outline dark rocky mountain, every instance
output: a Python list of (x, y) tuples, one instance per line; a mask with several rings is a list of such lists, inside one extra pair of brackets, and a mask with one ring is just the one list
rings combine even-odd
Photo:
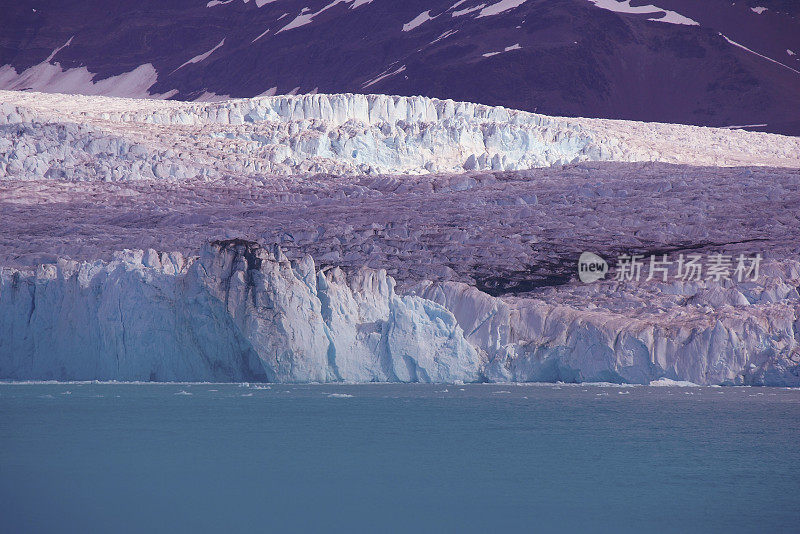
[(0, 88), (127, 96), (152, 95), (187, 100), (312, 91), (419, 95), (494, 104), (555, 115), (619, 118), (716, 126), (734, 125), (793, 135), (800, 135), (800, 4), (791, 0), (652, 0), (658, 7), (634, 0), (239, 0), (1, 0), (0, 15)]

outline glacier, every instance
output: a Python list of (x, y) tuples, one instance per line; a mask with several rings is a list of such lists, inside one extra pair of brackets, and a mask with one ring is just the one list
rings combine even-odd
[[(537, 381), (642, 383), (667, 379), (703, 384), (800, 385), (800, 297), (795, 286), (800, 282), (800, 261), (769, 267), (763, 283), (740, 289), (699, 282), (653, 290), (650, 300), (661, 300), (660, 314), (633, 315), (629, 311), (587, 310), (551, 299), (493, 297), (463, 283), (422, 281), (402, 297), (384, 270), (361, 269), (348, 277), (340, 268), (317, 269), (311, 256), (290, 262), (276, 246), (271, 252), (251, 242), (236, 239), (209, 243), (196, 258), (147, 250), (121, 250), (111, 261), (79, 262), (62, 260), (27, 271), (7, 268), (0, 271), (0, 377), (18, 380), (221, 381), (318, 382), (522, 382)], [(692, 314), (666, 306), (670, 294), (676, 300), (689, 296), (703, 307)], [(602, 284), (590, 287), (600, 295)]]
[[(459, 282), (421, 283), (415, 293), (439, 303), (452, 311), (472, 344), (489, 356), (484, 372), (485, 379), (494, 382), (602, 382), (646, 384), (664, 379), (699, 384), (800, 386), (800, 297), (797, 291), (800, 280), (800, 262), (771, 266), (772, 274), (759, 285), (750, 285), (746, 289), (705, 282), (695, 283), (654, 284), (641, 292), (650, 305), (643, 309), (627, 295), (636, 291), (611, 283), (565, 289), (564, 293), (579, 293), (583, 301), (577, 304), (561, 296), (554, 298), (496, 298)], [(602, 303), (604, 294), (612, 296), (615, 307)], [(585, 306), (586, 301), (598, 302), (593, 306)]]
[[(10, 92), (0, 92), (0, 319), (0, 379), (324, 382), (582, 382), (800, 385), (800, 139), (732, 130), (606, 120), (550, 117), (496, 107), (425, 98), (376, 95), (297, 95), (201, 103)], [(622, 253), (764, 254), (761, 276), (757, 281), (623, 282), (604, 280), (586, 286), (576, 281), (576, 259), (587, 250), (612, 261)]]
[(368, 381), (445, 382), (478, 380), (480, 363), (477, 351), (466, 341), (452, 314), (436, 303), (416, 296), (397, 296), (393, 281), (384, 271), (364, 270), (347, 282), (340, 270), (316, 271), (312, 258), (290, 263), (279, 251), (271, 253), (249, 242), (235, 240), (210, 244), (194, 259), (184, 258), (180, 253), (160, 254), (155, 251), (121, 251), (112, 262), (81, 263), (65, 261), (39, 267), (34, 274), (3, 270), (0, 280), (0, 377), (15, 379), (178, 381), (363, 382)]
[(0, 178), (122, 181), (144, 179), (183, 180), (256, 175), (330, 173), (341, 174), (418, 174), (438, 172), (517, 170), (590, 161), (645, 161), (722, 166), (755, 165), (800, 168), (800, 140), (794, 137), (724, 129), (615, 120), (552, 117), (500, 107), (422, 97), (402, 97), (381, 95), (327, 94), (271, 96), (202, 103), (0, 91)]

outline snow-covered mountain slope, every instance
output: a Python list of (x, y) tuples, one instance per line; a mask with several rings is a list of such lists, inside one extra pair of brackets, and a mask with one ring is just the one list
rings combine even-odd
[(210, 103), (193, 103), (42, 94), (1, 91), (0, 96), (0, 177), (23, 179), (48, 178), (119, 181), (146, 178), (171, 179), (302, 172), (357, 173), (415, 173), (523, 169), (584, 161), (656, 161), (720, 166), (751, 165), (800, 167), (800, 138), (734, 130), (598, 119), (566, 119), (483, 105), (417, 97), (348, 94), (265, 97)]
[[(149, 251), (124, 251), (109, 262), (78, 263), (63, 260), (28, 273), (12, 270), (0, 271), (0, 377), (13, 379), (104, 380), (264, 380), (276, 382), (379, 381), (423, 382), (490, 381), (603, 381), (645, 383), (663, 378), (706, 384), (800, 385), (799, 294), (791, 284), (800, 283), (800, 262), (770, 266), (763, 284), (726, 288), (702, 283), (650, 288), (648, 309), (615, 311), (598, 307), (588, 310), (554, 299), (497, 299), (461, 283), (420, 283), (416, 295), (398, 296), (385, 271), (360, 270), (348, 280), (341, 270), (317, 271), (310, 257), (291, 263), (277, 250), (270, 254), (252, 243), (235, 240), (210, 244), (197, 259)], [(576, 292), (583, 298), (604, 290), (592, 285)], [(675, 303), (688, 297), (695, 305), (676, 310)]]
[(0, 88), (32, 91), (201, 100), (271, 94), (367, 92), (423, 96), (480, 102), (553, 115), (598, 117), (717, 126), (741, 125), (777, 133), (800, 134), (800, 54), (797, 5), (790, 0), (674, 0), (633, 2), (629, 0), (288, 0), (273, 1), (208, 0), (63, 0), (56, 2), (18, 0), (3, 3), (0, 30)]

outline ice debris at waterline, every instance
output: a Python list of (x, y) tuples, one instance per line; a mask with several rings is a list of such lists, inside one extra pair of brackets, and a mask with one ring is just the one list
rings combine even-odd
[[(335, 382), (601, 381), (646, 383), (663, 378), (703, 384), (728, 383), (778, 385), (799, 385), (797, 290), (780, 280), (797, 280), (800, 268), (796, 262), (775, 266), (764, 287), (749, 286), (750, 299), (768, 303), (757, 311), (749, 310), (743, 319), (734, 313), (705, 325), (680, 314), (652, 321), (599, 313), (537, 299), (496, 298), (458, 282), (422, 282), (405, 296), (396, 294), (394, 280), (381, 270), (361, 269), (347, 276), (338, 268), (317, 269), (311, 257), (289, 262), (277, 247), (272, 252), (243, 240), (226, 240), (205, 245), (198, 257), (185, 258), (180, 254), (125, 250), (116, 254), (111, 262), (77, 262), (62, 259), (29, 271), (3, 269), (0, 278), (0, 378), (19, 380), (101, 380)], [(712, 305), (740, 293), (735, 288), (704, 290), (694, 288), (695, 296)], [(692, 293), (691, 288), (674, 286), (673, 293)]]

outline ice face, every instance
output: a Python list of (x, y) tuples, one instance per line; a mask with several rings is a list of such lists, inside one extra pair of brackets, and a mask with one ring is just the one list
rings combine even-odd
[(800, 166), (800, 139), (776, 135), (720, 129), (614, 120), (560, 118), (490, 106), (430, 98), (347, 94), (258, 97), (209, 103), (195, 103), (0, 91), (0, 177), (22, 179), (44, 178), (115, 181), (145, 179), (172, 180), (204, 179), (232, 175), (317, 173), (322, 172), (343, 174), (452, 172), (525, 169), (585, 161), (654, 161), (724, 166), (745, 165)]
[(16, 379), (37, 379), (201, 381), (262, 380), (278, 382), (377, 381), (429, 382), (475, 381), (481, 377), (479, 354), (465, 339), (453, 315), (440, 305), (418, 297), (401, 297), (394, 293), (394, 282), (381, 271), (363, 271), (349, 285), (341, 271), (317, 272), (311, 258), (292, 264), (276, 250), (275, 255), (244, 241), (227, 241), (208, 245), (197, 258), (185, 259), (179, 254), (160, 254), (153, 251), (121, 251), (112, 262), (81, 263), (66, 261), (38, 268), (35, 273), (4, 270), (0, 279), (0, 377)]
[[(731, 287), (705, 282), (649, 287), (650, 308), (631, 312), (633, 298), (602, 284), (572, 288), (577, 294), (589, 286), (600, 306), (587, 310), (569, 303), (568, 294), (549, 300), (534, 298), (500, 299), (458, 282), (421, 282), (408, 296), (397, 295), (394, 282), (384, 271), (363, 269), (348, 279), (339, 268), (317, 270), (311, 257), (290, 263), (277, 247), (272, 253), (241, 239), (210, 243), (195, 259), (152, 251), (122, 251), (111, 262), (60, 261), (29, 272), (4, 269), (0, 278), (0, 377), (14, 379), (325, 382), (592, 381), (646, 383), (664, 378), (703, 384), (799, 385), (798, 334), (800, 299), (795, 286), (800, 280), (800, 262), (768, 264), (763, 283)], [(674, 303), (688, 296), (700, 306), (676, 310)], [(621, 312), (603, 304), (604, 292), (621, 304)]]
[[(797, 139), (764, 134), (641, 123), (552, 118), (484, 106), (429, 99), (348, 95), (278, 97), (205, 104), (4, 93), (0, 123), (0, 221), (8, 237), (0, 241), (0, 264), (5, 265), (0, 284), (0, 378), (74, 378), (134, 380), (411, 381), (617, 381), (643, 383), (662, 379), (709, 383), (797, 384), (799, 372), (798, 180)], [(754, 284), (627, 284), (606, 280), (583, 286), (574, 280), (576, 259), (588, 249), (610, 260), (623, 251), (769, 252), (764, 279)], [(602, 159), (620, 159), (505, 172), (506, 162), (548, 166), (547, 154), (577, 154), (591, 158), (596, 146)], [(240, 237), (285, 247), (271, 252), (242, 241), (222, 241), (199, 250), (206, 241)], [(626, 161), (637, 159), (707, 163), (713, 167)], [(397, 170), (396, 175), (349, 174), (385, 168)], [(315, 168), (342, 174), (302, 174)], [(432, 173), (441, 166), (458, 172)]]
[(487, 355), (486, 379), (491, 381), (596, 382), (648, 383), (663, 378), (706, 384), (800, 385), (800, 297), (796, 288), (800, 283), (800, 262), (790, 261), (771, 265), (760, 283), (745, 283), (740, 286), (702, 281), (670, 284), (653, 283), (634, 288), (610, 282), (595, 285), (566, 287), (546, 298), (525, 298), (503, 299), (492, 297), (465, 284), (453, 282), (421, 283), (416, 289), (417, 294), (441, 304), (451, 310), (472, 344)]

